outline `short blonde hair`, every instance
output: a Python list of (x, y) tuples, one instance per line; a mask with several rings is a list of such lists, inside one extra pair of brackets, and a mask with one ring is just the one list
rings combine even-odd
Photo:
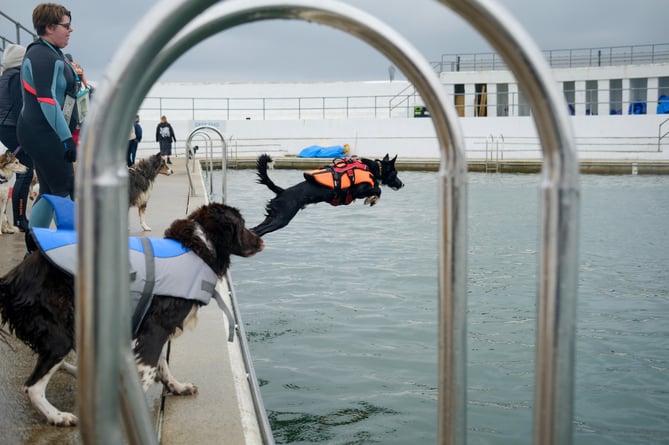
[(62, 5), (54, 3), (42, 3), (35, 7), (32, 15), (33, 25), (36, 32), (40, 37), (46, 34), (46, 27), (50, 25), (54, 25), (59, 23), (64, 15), (71, 19), (71, 11), (66, 8)]
[(165, 115), (164, 115), (160, 117), (160, 122), (162, 123), (166, 123), (167, 121), (167, 119)]

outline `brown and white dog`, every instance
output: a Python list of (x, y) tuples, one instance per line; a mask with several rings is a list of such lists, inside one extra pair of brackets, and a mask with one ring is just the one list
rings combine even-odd
[(10, 224), (7, 217), (7, 210), (12, 208), (8, 205), (9, 201), (10, 182), (16, 173), (26, 173), (27, 167), (20, 163), (16, 157), (11, 151), (7, 150), (4, 154), (0, 155), (0, 232), (11, 234), (16, 233), (20, 230)]
[(164, 157), (159, 153), (147, 158), (141, 160), (132, 167), (128, 167), (128, 173), (129, 207), (138, 207), (139, 221), (143, 231), (151, 231), (151, 228), (147, 225), (145, 217), (147, 205), (149, 200), (151, 191), (156, 178), (160, 174), (169, 176), (173, 174), (173, 170), (168, 166)]
[[(75, 348), (74, 339), (75, 325), (73, 276), (54, 265), (40, 249), (26, 256), (22, 262), (0, 279), (0, 314), (2, 318), (1, 329), (6, 323), (11, 331), (38, 355), (36, 367), (25, 383), (24, 390), (35, 409), (45, 416), (49, 423), (61, 426), (76, 426), (78, 419), (74, 414), (60, 411), (47, 400), (45, 391), (51, 377), (59, 369), (74, 374), (75, 368), (64, 360), (67, 354)], [(208, 266), (219, 279), (227, 272), (232, 256), (250, 257), (264, 248), (262, 239), (246, 228), (244, 220), (238, 210), (223, 204), (214, 203), (203, 206), (184, 219), (174, 221), (165, 232), (165, 238), (175, 240), (198, 257), (198, 268)], [(178, 382), (171, 374), (162, 351), (165, 343), (170, 339), (179, 335), (184, 327), (195, 318), (202, 301), (162, 293), (153, 295), (145, 315), (133, 335), (134, 352), (145, 392), (154, 382), (162, 382), (168, 392), (178, 395), (189, 395), (197, 392), (195, 385)], [(156, 262), (156, 276), (160, 273)], [(199, 266), (200, 260), (207, 265)]]

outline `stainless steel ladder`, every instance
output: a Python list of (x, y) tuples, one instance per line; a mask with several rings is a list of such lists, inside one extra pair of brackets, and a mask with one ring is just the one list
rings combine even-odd
[[(117, 303), (128, 299), (127, 233), (127, 216), (127, 195), (127, 175), (124, 165), (126, 131), (148, 90), (174, 60), (194, 45), (212, 35), (241, 24), (270, 19), (296, 19), (326, 24), (355, 36), (379, 50), (406, 75), (419, 92), (431, 114), (441, 148), (440, 180), (439, 355), (439, 442), (445, 444), (466, 444), (466, 225), (467, 173), (463, 140), (455, 112), (430, 64), (392, 28), (358, 9), (330, 0), (253, 0), (233, 2), (206, 0), (163, 0), (156, 4), (130, 33), (113, 58), (87, 120), (82, 139), (78, 184), (79, 272), (77, 279), (77, 340), (79, 347), (79, 402), (82, 437), (87, 444), (121, 444), (121, 412), (130, 444), (150, 444), (156, 441), (129, 347), (129, 307)], [(578, 166), (564, 100), (552, 81), (547, 64), (529, 36), (511, 16), (490, 0), (439, 0), (470, 23), (493, 45), (512, 71), (530, 102), (543, 149), (540, 252), (538, 295), (534, 443), (539, 444), (568, 444), (572, 441), (573, 369), (577, 271), (576, 256), (579, 210)], [(149, 67), (136, 61), (150, 61)]]

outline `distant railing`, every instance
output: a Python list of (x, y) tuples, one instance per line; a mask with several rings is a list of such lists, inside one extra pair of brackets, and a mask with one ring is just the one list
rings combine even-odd
[(367, 118), (408, 117), (413, 114), (413, 107), (417, 104), (422, 105), (422, 101), (411, 86), (412, 93), (398, 99), (398, 95), (320, 97), (278, 97), (206, 98), (146, 97), (140, 109), (143, 118), (159, 117), (164, 114), (169, 115), (171, 120), (262, 120), (285, 119), (344, 119)]
[(27, 38), (22, 45), (26, 45), (26, 40), (29, 42), (37, 39), (37, 35), (32, 31), (10, 17), (4, 13), (0, 11), (0, 16), (12, 23), (15, 28), (15, 38), (12, 40), (11, 38), (4, 36), (5, 35), (0, 36), (1, 45), (0, 50), (4, 51), (5, 47), (9, 44), (21, 44), (22, 39), (21, 38), (22, 34)]
[[(396, 95), (323, 97), (268, 97), (244, 98), (146, 97), (140, 109), (142, 119), (157, 120), (163, 115), (168, 115), (171, 120), (215, 121), (246, 120), (316, 120), (404, 118), (420, 117), (414, 114), (414, 108), (425, 104), (412, 86), (408, 86)], [(647, 114), (657, 114), (658, 97), (669, 94), (667, 87), (628, 88), (630, 94), (624, 96), (621, 89), (562, 86), (571, 115)], [(498, 92), (491, 90), (486, 93), (475, 92), (460, 94), (462, 100), (456, 107), (463, 116), (531, 116), (531, 110), (525, 98), (518, 91)], [(480, 94), (486, 94), (485, 105), (481, 105)], [(635, 110), (634, 104), (643, 105), (642, 110)], [(454, 97), (454, 91), (447, 90), (448, 97)], [(451, 85), (443, 85), (449, 90)]]
[[(669, 62), (669, 43), (656, 44), (594, 48), (566, 49), (547, 50), (543, 53), (551, 68), (568, 68), (614, 66), (630, 64), (660, 63)], [(478, 53), (442, 54), (440, 61), (431, 62), (438, 72), (507, 70), (508, 69), (502, 58), (497, 53), (491, 52)]]

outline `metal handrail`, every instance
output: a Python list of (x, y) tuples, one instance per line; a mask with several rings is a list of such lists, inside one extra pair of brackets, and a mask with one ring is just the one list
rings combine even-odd
[[(615, 66), (639, 63), (664, 63), (669, 61), (669, 43), (622, 46), (595, 48), (572, 48), (545, 50), (541, 53), (551, 68), (597, 67), (606, 66)], [(439, 62), (433, 62), (439, 71), (469, 71), (492, 70), (504, 70), (508, 68), (503, 57), (495, 52), (480, 52), (476, 53), (462, 53), (442, 54)]]
[[(271, 19), (299, 19), (330, 25), (351, 34), (375, 47), (406, 74), (428, 106), (441, 147), (440, 182), (441, 213), (439, 295), (439, 438), (443, 444), (464, 444), (466, 435), (466, 383), (465, 372), (466, 341), (466, 260), (466, 167), (463, 139), (453, 104), (449, 103), (431, 65), (398, 34), (376, 19), (352, 7), (332, 1), (318, 0), (221, 2), (216, 7), (215, 14), (193, 18), (215, 2), (203, 0), (160, 1), (126, 38), (110, 65), (108, 77), (99, 92), (97, 102), (105, 106), (93, 107), (82, 137), (82, 166), (78, 169), (79, 269), (77, 281), (77, 337), (79, 346), (81, 430), (85, 443), (120, 443), (118, 394), (112, 384), (122, 369), (128, 370), (127, 361), (121, 364), (121, 357), (128, 357), (129, 329), (126, 305), (116, 303), (128, 300), (127, 245), (121, 241), (127, 234), (127, 216), (118, 224), (118, 217), (127, 213), (127, 170), (121, 168), (125, 152), (124, 129), (129, 126), (142, 98), (164, 70), (182, 53), (214, 33), (248, 22)], [(441, 0), (476, 27), (498, 49), (523, 85), (535, 110), (535, 119), (544, 149), (541, 263), (539, 277), (539, 311), (535, 424), (535, 443), (570, 443), (573, 405), (573, 354), (576, 271), (576, 220), (578, 207), (577, 164), (564, 101), (549, 82), (547, 65), (517, 22), (494, 4), (471, 0)], [(156, 443), (149, 433), (146, 403), (124, 404), (126, 425), (133, 443)], [(153, 60), (148, 70), (134, 60)], [(127, 380), (137, 380), (137, 375), (127, 371)], [(188, 25), (172, 40), (171, 33)]]
[(662, 131), (662, 127), (669, 121), (669, 117), (659, 124), (658, 131), (658, 142), (657, 147), (658, 145), (657, 151), (659, 152), (663, 151), (661, 149), (661, 143), (662, 139), (663, 139), (669, 135), (669, 131), (668, 131), (663, 134)]
[[(174, 120), (218, 119), (223, 120), (242, 120), (249, 117), (256, 120), (301, 119), (347, 119), (351, 114), (366, 118), (376, 118), (380, 115), (391, 118), (406, 118), (411, 116), (412, 107), (424, 104), (410, 83), (395, 95), (353, 96), (349, 95), (335, 96), (255, 97), (146, 97), (140, 109), (141, 115), (152, 114), (156, 116), (167, 114)], [(588, 116), (618, 114), (627, 114), (629, 105), (637, 101), (630, 98), (630, 94), (621, 95), (615, 103), (609, 99), (605, 103), (601, 99), (621, 90), (599, 87), (595, 90), (580, 87), (569, 91), (570, 97), (569, 103), (573, 108), (576, 116)], [(529, 115), (531, 112), (521, 113), (517, 91), (506, 92), (508, 99), (508, 116)], [(636, 90), (649, 99), (639, 100), (648, 104), (648, 110), (658, 102), (655, 98), (663, 91), (660, 87), (654, 86)], [(465, 116), (475, 116), (473, 110), (483, 107), (474, 101), (478, 93), (465, 92), (462, 106), (465, 111)], [(598, 99), (591, 101), (586, 93), (596, 90)], [(491, 110), (498, 105), (487, 104), (488, 116), (476, 116), (483, 119), (491, 115)], [(446, 89), (448, 95), (452, 94), (452, 84), (445, 83), (441, 86)], [(626, 91), (631, 93), (632, 89), (626, 87)]]
[[(78, 247), (78, 270), (76, 282), (76, 317), (79, 373), (78, 384), (78, 401), (80, 412), (80, 431), (85, 444), (117, 444), (123, 442), (120, 421), (121, 404), (128, 438), (132, 444), (157, 444), (157, 439), (151, 422), (147, 403), (141, 391), (137, 391), (139, 383), (133, 357), (130, 351), (128, 250), (127, 242), (128, 224), (127, 215), (127, 171), (123, 162), (127, 142), (124, 137), (148, 88), (142, 90), (135, 84), (135, 80), (158, 75), (154, 65), (136, 64), (135, 60), (151, 60), (183, 25), (212, 4), (215, 0), (193, 0), (178, 2), (164, 0), (155, 5), (139, 22), (118, 50), (98, 90), (82, 133), (80, 165), (77, 171), (77, 194), (80, 204), (77, 211)], [(120, 389), (112, 382), (118, 382), (121, 375)]]
[[(210, 197), (213, 193), (213, 159), (214, 155), (213, 150), (213, 142), (209, 132), (215, 133), (220, 139), (222, 149), (221, 154), (221, 170), (223, 171), (222, 186), (221, 190), (222, 196), (221, 202), (225, 203), (227, 197), (226, 188), (226, 176), (228, 157), (227, 143), (224, 136), (217, 128), (210, 126), (200, 126), (191, 131), (186, 142), (186, 153), (187, 157), (186, 162), (188, 166), (190, 156), (192, 152), (192, 142), (195, 137), (199, 136), (205, 138), (205, 157), (207, 161), (209, 182), (209, 191)], [(193, 153), (193, 161), (196, 155)], [(191, 181), (191, 190), (193, 190), (192, 185)], [(190, 172), (188, 174), (190, 181)]]
[[(127, 217), (119, 225), (117, 220), (127, 206), (127, 172), (117, 167), (123, 164), (124, 128), (130, 124), (141, 99), (164, 70), (183, 52), (214, 33), (247, 22), (275, 18), (292, 18), (328, 24), (358, 36), (379, 49), (409, 75), (435, 115), (437, 133), (445, 151), (442, 167), (444, 182), (444, 197), (453, 209), (464, 210), (466, 168), (461, 131), (454, 125), (455, 111), (446, 107), (447, 101), (435, 74), (419, 53), (386, 25), (352, 7), (330, 1), (306, 2), (247, 1), (242, 5), (223, 2), (218, 4), (217, 15), (188, 22), (214, 2), (203, 0), (174, 1), (164, 0), (157, 4), (138, 24), (126, 39), (112, 61), (107, 77), (100, 87), (96, 103), (105, 105), (92, 108), (82, 136), (82, 164), (78, 172), (78, 194), (81, 204), (78, 208), (79, 246), (79, 272), (77, 282), (77, 303), (79, 358), (81, 373), (79, 399), (82, 414), (81, 431), (85, 443), (120, 443), (119, 407), (118, 396), (113, 385), (122, 368), (127, 370), (128, 361), (121, 362), (120, 357), (129, 355), (129, 328), (122, 320), (129, 308), (117, 303), (128, 299), (127, 244), (121, 241), (127, 234)], [(126, 427), (131, 438), (139, 438), (136, 443), (155, 443), (155, 437), (151, 437), (146, 403), (124, 404)], [(463, 210), (447, 214), (445, 250), (451, 260), (465, 253)], [(464, 268), (458, 268), (453, 280), (443, 280), (448, 287), (457, 287), (464, 296)], [(149, 68), (133, 63), (138, 60), (153, 60)], [(172, 33), (178, 29), (183, 30), (172, 39)], [(126, 334), (118, 335), (119, 325)], [(126, 372), (128, 379), (133, 380), (131, 372)], [(117, 116), (128, 116), (127, 122)]]
[(24, 26), (20, 23), (1, 11), (0, 10), (0, 15), (8, 20), (14, 24), (16, 31), (16, 41), (13, 41), (3, 36), (0, 37), (0, 39), (2, 42), (2, 48), (0, 48), (3, 52), (7, 44), (8, 43), (12, 43), (21, 44), (21, 33), (22, 31), (26, 33), (34, 40), (38, 38), (37, 34), (32, 31)]
[(577, 280), (577, 250), (580, 195), (578, 181), (578, 161), (565, 100), (555, 86), (546, 60), (522, 27), (506, 10), (491, 1), (479, 0), (440, 0), (469, 22), (496, 50), (506, 61), (530, 103), (543, 150), (540, 249), (537, 298), (537, 328), (535, 378), (534, 424), (533, 440), (536, 445), (571, 444), (573, 437), (573, 386), (575, 338), (575, 319)]

